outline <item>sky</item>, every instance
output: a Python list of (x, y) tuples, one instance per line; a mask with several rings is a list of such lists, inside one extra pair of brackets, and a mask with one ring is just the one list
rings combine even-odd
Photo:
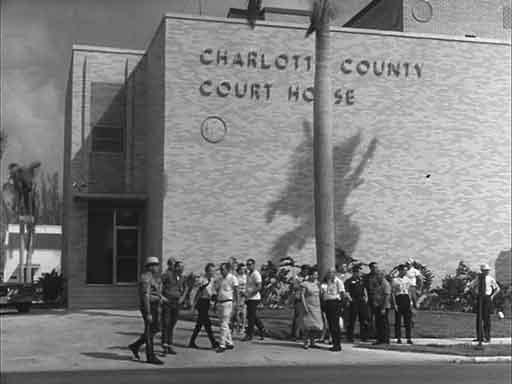
[[(163, 13), (179, 13), (198, 14), (200, 2), (203, 15), (225, 17), (230, 7), (245, 7), (248, 0), (124, 0), (0, 0), (1, 108), (0, 122), (2, 128), (8, 135), (8, 143), (1, 167), (3, 181), (7, 165), (11, 162), (28, 163), (36, 159), (43, 163), (42, 170), (49, 173), (57, 171), (62, 175), (65, 95), (66, 84), (73, 43), (135, 49), (145, 49), (154, 33)], [(348, 19), (367, 4), (369, 0), (340, 0), (340, 22)], [(287, 8), (306, 9), (310, 8), (311, 0), (263, 0), (263, 6), (275, 6)]]

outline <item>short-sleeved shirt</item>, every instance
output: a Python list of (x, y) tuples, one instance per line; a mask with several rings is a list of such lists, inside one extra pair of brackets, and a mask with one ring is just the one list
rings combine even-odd
[(208, 278), (204, 276), (199, 279), (199, 298), (202, 299), (210, 299), (214, 294), (214, 279), (212, 278), (208, 279)]
[(238, 286), (239, 292), (243, 293), (245, 296), (246, 291), (247, 279), (247, 274), (236, 274), (235, 278), (236, 277), (238, 281)]
[(339, 278), (335, 277), (333, 281), (327, 281), (321, 285), (321, 292), (323, 300), (341, 300), (341, 294), (345, 292), (344, 284)]
[(406, 276), (410, 281), (410, 286), (415, 287), (416, 287), (417, 283), (417, 278), (422, 276), (421, 272), (417, 269), (413, 267), (412, 267), (406, 272)]
[[(486, 274), (485, 279), (485, 295), (491, 295), (495, 292), (493, 291), (499, 290), (499, 287), (496, 281), (492, 276)], [(479, 287), (479, 279), (478, 277), (472, 282), (471, 286), (475, 293), (478, 293)]]
[(262, 278), (260, 273), (256, 270), (255, 270), (247, 276), (247, 288), (246, 286), (247, 298), (249, 300), (261, 300), (261, 296), (259, 291), (255, 293), (254, 293), (257, 287), (257, 285), (262, 283)]
[(238, 281), (233, 274), (229, 273), (226, 277), (222, 278), (218, 281), (217, 296), (217, 300), (221, 302), (224, 301), (228, 301), (233, 300), (234, 296), (234, 292), (238, 285)]
[(184, 277), (180, 276), (173, 271), (169, 270), (163, 273), (161, 278), (162, 282), (162, 292), (164, 296), (168, 299), (172, 301), (176, 301), (182, 296), (185, 290), (184, 281)]
[(403, 294), (409, 295), (409, 289), (411, 285), (410, 279), (406, 276), (402, 277), (397, 277), (393, 279), (392, 286), (393, 294), (396, 295), (405, 295)]
[(361, 300), (365, 297), (366, 293), (364, 282), (362, 277), (359, 277), (353, 276), (351, 277), (345, 281), (345, 288), (346, 290), (350, 295), (353, 300)]

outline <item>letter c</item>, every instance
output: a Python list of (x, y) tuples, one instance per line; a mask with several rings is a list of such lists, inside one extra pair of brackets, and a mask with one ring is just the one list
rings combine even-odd
[(349, 64), (349, 65), (353, 62), (350, 58), (343, 61), (340, 68), (343, 73), (345, 74), (349, 74), (353, 71), (350, 69), (346, 68), (345, 64)]
[(201, 85), (199, 89), (202, 96), (209, 96), (213, 93), (211, 92), (213, 91), (205, 89), (206, 87), (210, 87), (212, 86), (212, 82), (209, 80), (205, 80)]
[(200, 62), (205, 65), (208, 65), (212, 63), (213, 61), (213, 59), (204, 57), (207, 55), (211, 55), (213, 52), (213, 50), (209, 48), (206, 48), (200, 56)]

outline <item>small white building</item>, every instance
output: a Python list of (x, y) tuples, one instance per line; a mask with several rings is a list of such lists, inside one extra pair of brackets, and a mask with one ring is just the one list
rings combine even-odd
[[(55, 269), (60, 273), (61, 267), (61, 254), (62, 232), (60, 225), (37, 225), (35, 230), (34, 249), (32, 259), (32, 267), (33, 281), (37, 281), (44, 273), (48, 273)], [(19, 224), (9, 224), (6, 233), (4, 247), (5, 251), (4, 258), (0, 264), (0, 272), (3, 268), (3, 282), (18, 282), (20, 277), (19, 258)]]

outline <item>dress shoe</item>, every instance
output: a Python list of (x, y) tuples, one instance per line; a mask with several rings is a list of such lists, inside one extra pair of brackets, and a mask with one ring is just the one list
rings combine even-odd
[(128, 347), (131, 351), (133, 355), (136, 360), (140, 360), (139, 349), (136, 345), (132, 344), (131, 343)]
[(226, 348), (225, 348), (221, 346), (220, 346), (218, 347), (217, 347), (216, 351), (217, 353), (221, 353), (225, 352)]
[(200, 348), (193, 342), (190, 342), (188, 345), (189, 348), (198, 349)]
[(162, 365), (165, 363), (159, 359), (155, 356), (152, 356), (147, 359), (147, 363), (157, 365)]
[(329, 347), (329, 351), (336, 352), (338, 352), (342, 350), (341, 346), (334, 346), (330, 348)]
[(172, 355), (176, 355), (177, 354), (175, 350), (171, 347), (167, 347), (166, 350), (167, 353)]
[(397, 344), (402, 344), (402, 343), (401, 339), (397, 339)]
[(230, 344), (229, 344), (225, 346), (225, 349), (228, 350), (232, 350), (234, 349), (234, 345)]
[(411, 339), (409, 339), (407, 340), (407, 344), (408, 344), (412, 345), (413, 343)]

